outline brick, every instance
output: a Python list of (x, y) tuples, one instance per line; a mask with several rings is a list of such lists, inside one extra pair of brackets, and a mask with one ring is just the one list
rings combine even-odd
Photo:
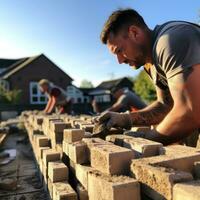
[(135, 178), (141, 183), (142, 183), (142, 191), (148, 196), (154, 199), (166, 199), (171, 200), (172, 198), (172, 189), (175, 183), (187, 181), (191, 181), (193, 178), (191, 173), (186, 172), (182, 171), (178, 171), (171, 168), (162, 167), (158, 165), (148, 164), (142, 161), (143, 159), (139, 160), (134, 160), (132, 161), (131, 170), (133, 174), (131, 175)]
[(48, 178), (48, 188), (49, 194), (51, 199), (53, 199), (53, 185), (52, 181)]
[(78, 164), (77, 163), (75, 167), (76, 171), (76, 175), (75, 173), (77, 179), (78, 179), (79, 182), (83, 185), (86, 190), (88, 190), (88, 176), (89, 172), (95, 171), (94, 170), (92, 167)]
[(68, 182), (56, 182), (58, 183), (53, 183), (53, 199), (58, 200), (77, 200), (77, 195), (76, 193), (69, 184)]
[(84, 130), (78, 129), (64, 129), (64, 141), (70, 143), (82, 140), (82, 139), (84, 136)]
[(61, 156), (63, 154), (63, 150), (62, 143), (57, 143), (55, 147), (55, 150), (60, 153), (61, 153)]
[(88, 132), (93, 133), (93, 131), (94, 125), (92, 124), (82, 124), (80, 128), (84, 130), (86, 131), (84, 132)]
[[(200, 161), (200, 152), (196, 151), (195, 148), (194, 148), (183, 146), (181, 147), (184, 147), (184, 150), (179, 152), (179, 149), (175, 147), (181, 146), (179, 145), (170, 147), (171, 148), (171, 152), (169, 155), (169, 151), (166, 155), (161, 156), (164, 158), (159, 161), (158, 157), (157, 160), (155, 157), (155, 163), (158, 165), (165, 167), (173, 168), (177, 170), (184, 171), (191, 173), (193, 172), (194, 163), (197, 161)], [(167, 152), (169, 150), (169, 146), (168, 148)], [(188, 151), (186, 152), (185, 152), (184, 151)]]
[(116, 145), (123, 147), (123, 143), (124, 139), (129, 139), (133, 137), (121, 134), (116, 134), (118, 135), (114, 134), (112, 135), (110, 135), (106, 136), (106, 141), (114, 143)]
[(71, 125), (66, 123), (62, 121), (52, 121), (50, 124), (50, 129), (55, 132), (63, 132), (65, 128), (66, 129), (71, 127)]
[(115, 145), (114, 144), (110, 145), (102, 144), (104, 145), (98, 145), (91, 148), (91, 166), (100, 171), (107, 174), (116, 175), (128, 174), (129, 172), (130, 165), (131, 161), (135, 156), (134, 152), (131, 150)]
[(48, 162), (55, 161), (61, 160), (60, 159), (60, 153), (57, 152), (51, 149), (49, 150), (47, 150), (43, 151), (43, 161), (45, 166), (47, 167), (48, 166)]
[(42, 159), (43, 152), (44, 150), (48, 150), (51, 148), (49, 147), (39, 147), (36, 151), (36, 155), (35, 156), (37, 160)]
[(48, 182), (48, 170), (47, 165), (46, 167), (43, 161), (42, 166), (42, 173), (44, 178), (44, 182), (47, 186)]
[(109, 142), (99, 138), (83, 138), (82, 141), (87, 144), (87, 152), (86, 152), (88, 159), (89, 157), (89, 163), (91, 160), (91, 155), (90, 157), (91, 148), (95, 146), (103, 144), (111, 145), (113, 144)]
[(194, 176), (196, 179), (200, 179), (200, 162), (194, 162)]
[(87, 152), (87, 146), (84, 142), (80, 141), (79, 142), (75, 142), (70, 144), (68, 144), (68, 155), (71, 160), (75, 163), (80, 164), (84, 164), (89, 162), (89, 158)]
[(137, 180), (134, 179), (129, 177), (119, 176), (109, 176), (101, 173), (97, 171), (93, 172), (90, 172), (88, 176), (88, 191), (89, 199), (92, 200), (98, 200), (96, 199), (103, 200), (132, 200), (134, 197), (134, 200), (140, 200), (140, 186)]
[(137, 137), (134, 137), (130, 138), (124, 139), (123, 144), (124, 147), (132, 149), (138, 153), (139, 153), (139, 157), (149, 157), (159, 155), (163, 147), (164, 146), (160, 143), (149, 140), (142, 138)]
[[(198, 161), (200, 161), (200, 152), (197, 151), (199, 150), (194, 148), (178, 145), (170, 145), (172, 146), (164, 147), (164, 149), (166, 154), (164, 155), (157, 156), (148, 158), (145, 158), (141, 159), (142, 162), (147, 164), (169, 168), (172, 168), (176, 170), (183, 171), (191, 173), (193, 173), (194, 163)], [(131, 162), (134, 163), (135, 161)]]
[(68, 143), (63, 140), (62, 146), (63, 150), (63, 151), (67, 156), (68, 154), (68, 147), (70, 143)]
[(50, 150), (50, 147), (41, 147), (39, 148), (38, 149), (38, 154), (39, 158), (43, 159), (43, 152), (47, 150)]
[(38, 136), (36, 139), (36, 143), (37, 147), (48, 147), (49, 145), (49, 140), (47, 136)]
[(68, 169), (68, 168), (65, 164), (60, 161), (56, 161), (54, 162), (49, 162), (48, 165), (48, 176), (50, 179), (52, 183), (57, 182), (63, 181), (67, 181), (68, 179), (69, 174)]
[(78, 197), (79, 200), (89, 200), (88, 193), (87, 191), (84, 187), (79, 184), (78, 184), (76, 188), (77, 193)]
[(42, 125), (43, 121), (43, 118), (45, 117), (41, 116), (35, 116), (35, 121), (37, 125)]
[(195, 200), (199, 200), (200, 198), (200, 181), (193, 181), (191, 182), (181, 183), (177, 183), (173, 188), (173, 200), (191, 200), (189, 199)]

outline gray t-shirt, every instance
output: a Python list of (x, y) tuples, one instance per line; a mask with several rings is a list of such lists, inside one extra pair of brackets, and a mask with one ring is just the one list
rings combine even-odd
[(142, 109), (147, 106), (145, 105), (147, 104), (143, 103), (143, 102), (137, 95), (130, 91), (126, 91), (128, 92), (123, 92), (125, 93), (118, 98), (120, 99), (118, 99), (116, 104), (120, 104), (123, 105), (123, 109), (126, 110), (131, 110), (135, 109), (137, 110)]
[(151, 67), (148, 73), (152, 79), (155, 85), (162, 89), (168, 89), (168, 83), (172, 77), (180, 73), (186, 74), (190, 71), (192, 66), (196, 64), (200, 64), (200, 26), (192, 23), (181, 21), (172, 21), (166, 23), (162, 25), (156, 26), (153, 32), (153, 58), (154, 66)]

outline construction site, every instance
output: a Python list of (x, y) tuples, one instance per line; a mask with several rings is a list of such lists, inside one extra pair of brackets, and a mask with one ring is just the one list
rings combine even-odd
[[(24, 111), (18, 118), (5, 121), (1, 123), (1, 129), (0, 142), (1, 146), (0, 161), (0, 199), (4, 200), (70, 200), (158, 200), (164, 199), (171, 200), (200, 200), (200, 152), (198, 148), (194, 148), (175, 144), (168, 146), (164, 146), (160, 143), (137, 137), (128, 136), (126, 132), (112, 128), (109, 132), (105, 132), (102, 135), (94, 134), (94, 125), (92, 121), (92, 117), (87, 115), (73, 116), (64, 114), (60, 115), (43, 115), (38, 111)], [(142, 130), (149, 130), (149, 127), (135, 127), (127, 132)]]

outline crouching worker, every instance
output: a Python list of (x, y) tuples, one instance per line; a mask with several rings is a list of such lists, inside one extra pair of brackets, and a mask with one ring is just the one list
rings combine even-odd
[(146, 107), (146, 104), (133, 92), (122, 87), (115, 87), (111, 89), (111, 92), (113, 96), (116, 100), (116, 101), (111, 107), (107, 109), (107, 111), (122, 112), (128, 111), (133, 112), (142, 109)]
[(68, 99), (66, 92), (61, 88), (55, 85), (48, 80), (47, 79), (43, 79), (38, 82), (41, 92), (46, 94), (48, 97), (48, 102), (44, 110), (44, 113), (49, 114), (53, 113), (54, 112), (61, 114), (65, 113), (70, 114), (71, 114), (72, 110), (72, 101), (69, 97)]

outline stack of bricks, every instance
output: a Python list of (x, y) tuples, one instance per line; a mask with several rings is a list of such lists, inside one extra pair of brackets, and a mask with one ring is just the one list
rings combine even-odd
[(60, 199), (101, 200), (126, 200), (159, 199), (178, 200), (191, 199), (195, 200), (200, 199), (200, 153), (197, 149), (189, 147), (177, 145), (173, 145), (166, 147), (159, 143), (141, 138), (133, 137), (123, 134), (115, 134), (107, 136), (105, 140), (91, 137), (94, 125), (92, 124), (91, 117), (86, 115), (77, 117), (67, 115), (53, 116), (42, 116), (34, 115), (29, 111), (25, 120), (25, 124), (34, 153), (40, 174), (46, 188), (49, 192), (50, 198), (54, 200)]

